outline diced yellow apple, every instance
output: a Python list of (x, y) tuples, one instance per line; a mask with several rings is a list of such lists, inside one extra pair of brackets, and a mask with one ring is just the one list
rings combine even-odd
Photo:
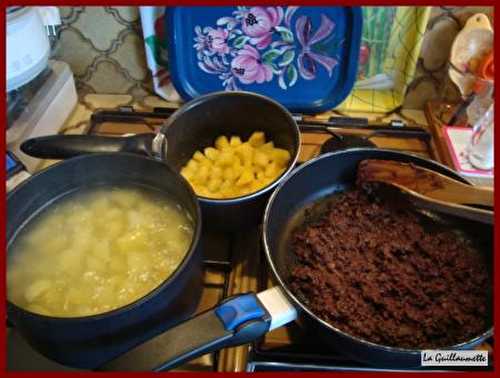
[(253, 132), (248, 140), (248, 143), (254, 147), (258, 147), (263, 145), (264, 143), (265, 145), (265, 136), (264, 132), (260, 131), (255, 131), (257, 132)]

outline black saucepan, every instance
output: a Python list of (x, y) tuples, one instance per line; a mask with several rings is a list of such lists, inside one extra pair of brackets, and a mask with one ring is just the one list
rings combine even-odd
[(31, 345), (35, 349), (49, 358), (66, 365), (83, 368), (92, 368), (118, 355), (191, 315), (197, 306), (202, 291), (202, 255), (200, 239), (201, 231), (201, 213), (198, 201), (188, 183), (165, 164), (149, 158), (125, 153), (113, 153), (82, 156), (62, 162), (35, 175), (9, 193), (7, 200), (7, 224), (6, 235), (9, 246), (27, 222), (58, 199), (74, 191), (93, 185), (108, 185), (119, 186), (125, 184), (149, 188), (158, 191), (179, 203), (188, 212), (194, 223), (194, 236), (189, 250), (176, 271), (157, 288), (142, 298), (124, 307), (103, 314), (74, 318), (61, 318), (45, 316), (26, 311), (10, 302), (6, 302), (8, 319)]
[[(376, 344), (351, 335), (336, 328), (317, 317), (300, 298), (294, 296), (287, 285), (291, 258), (290, 251), (286, 247), (292, 227), (298, 215), (324, 197), (337, 192), (346, 190), (354, 185), (358, 163), (365, 159), (386, 159), (413, 163), (465, 182), (462, 178), (449, 169), (435, 162), (412, 155), (387, 150), (371, 149), (352, 149), (323, 155), (299, 167), (280, 184), (269, 200), (265, 213), (263, 227), (263, 238), (266, 257), (278, 285), (259, 294), (250, 293), (229, 298), (214, 308), (183, 323), (148, 341), (146, 349), (144, 343), (121, 356), (100, 366), (98, 370), (163, 370), (170, 369), (190, 359), (211, 351), (252, 341), (269, 331), (295, 320), (306, 325), (310, 335), (319, 335), (333, 348), (349, 355), (356, 360), (382, 367), (418, 367), (420, 363), (420, 350), (403, 349)], [(492, 262), (493, 241), (493, 231), (491, 226), (473, 223), (455, 218), (436, 218), (434, 222), (446, 222), (447, 226), (459, 231), (471, 241), (488, 262)], [(488, 317), (486, 329), (475, 337), (460, 344), (447, 346), (442, 349), (470, 349), (493, 334), (492, 318)], [(491, 306), (488, 313), (493, 314)], [(158, 353), (146, 353), (153, 350)]]
[(255, 131), (264, 131), (268, 140), (272, 140), (276, 146), (288, 150), (291, 156), (288, 168), (275, 182), (257, 192), (239, 198), (220, 200), (199, 196), (203, 217), (204, 227), (215, 228), (225, 231), (232, 231), (257, 224), (261, 221), (266, 202), (274, 188), (292, 169), (298, 158), (300, 143), (300, 133), (295, 121), (290, 113), (280, 104), (269, 98), (249, 92), (218, 92), (198, 97), (186, 104), (169, 117), (159, 134), (141, 134), (129, 137), (110, 137), (79, 135), (60, 135), (36, 138), (25, 141), (20, 148), (23, 152), (34, 157), (60, 159), (72, 157), (85, 153), (108, 152), (130, 152), (149, 156), (166, 162), (177, 171), (191, 158), (194, 152), (213, 145), (215, 138), (221, 135), (239, 135), (244, 141)]

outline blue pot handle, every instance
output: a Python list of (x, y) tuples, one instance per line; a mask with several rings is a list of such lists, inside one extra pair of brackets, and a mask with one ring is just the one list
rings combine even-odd
[[(251, 293), (234, 296), (227, 299), (215, 307), (176, 326), (140, 345), (97, 369), (101, 371), (161, 371), (171, 369), (199, 356), (227, 347), (241, 345), (255, 340), (273, 328), (282, 325), (282, 321), (277, 324), (263, 302), (270, 301), (275, 302), (276, 293), (268, 291), (257, 294)], [(288, 322), (296, 318), (295, 309), (290, 305), (292, 314), (284, 321)], [(278, 287), (270, 290), (279, 290)], [(265, 296), (260, 295), (269, 292)]]

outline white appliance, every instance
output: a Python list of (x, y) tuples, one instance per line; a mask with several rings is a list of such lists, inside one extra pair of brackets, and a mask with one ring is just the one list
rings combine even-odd
[(8, 7), (6, 21), (7, 21), (6, 36), (6, 68), (7, 90), (9, 92), (18, 88), (32, 80), (46, 68), (50, 53), (50, 45), (46, 30), (45, 25), (40, 12), (36, 7)]
[(25, 140), (32, 137), (55, 134), (60, 130), (64, 123), (75, 107), (77, 102), (77, 95), (73, 75), (68, 64), (60, 61), (50, 60), (51, 49), (48, 31), (54, 31), (55, 25), (60, 24), (59, 12), (57, 7), (8, 7), (7, 12), (6, 24), (7, 34), (6, 74), (7, 88), (7, 128), (6, 132), (7, 150), (15, 155), (30, 173), (35, 172), (42, 161), (26, 155), (20, 151), (19, 146)]
[[(16, 118), (9, 126), (6, 132), (7, 148), (10, 151), (24, 164), (28, 172), (32, 173), (36, 171), (42, 160), (27, 155), (20, 151), (19, 147), (22, 142), (29, 138), (54, 134), (58, 133), (64, 123), (75, 107), (77, 102), (77, 95), (73, 75), (67, 63), (59, 61), (49, 61), (47, 70), (43, 76), (38, 79), (43, 81), (30, 97), (30, 99), (22, 105), (21, 113)], [(36, 84), (32, 82), (32, 87)], [(20, 101), (24, 101), (23, 97)]]

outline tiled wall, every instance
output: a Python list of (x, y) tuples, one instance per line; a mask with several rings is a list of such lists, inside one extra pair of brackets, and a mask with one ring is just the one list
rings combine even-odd
[[(141, 98), (152, 92), (151, 77), (146, 65), (138, 7), (61, 7), (62, 24), (59, 35), (60, 39), (54, 56), (69, 63), (74, 73), (80, 95), (91, 93), (105, 93), (130, 94), (137, 98)], [(456, 88), (448, 81), (446, 73), (446, 64), (453, 39), (463, 25), (467, 18), (477, 12), (487, 13), (492, 18), (493, 7), (434, 7), (432, 13), (424, 40), (415, 78), (409, 87), (404, 107), (420, 110), (429, 99), (443, 99), (455, 100), (459, 97)]]
[(60, 7), (62, 23), (59, 34), (59, 39), (54, 58), (69, 62), (75, 77), (78, 91), (80, 96), (90, 93), (130, 94), (138, 98), (144, 97), (152, 92), (151, 77), (146, 65), (139, 13), (137, 7)]

